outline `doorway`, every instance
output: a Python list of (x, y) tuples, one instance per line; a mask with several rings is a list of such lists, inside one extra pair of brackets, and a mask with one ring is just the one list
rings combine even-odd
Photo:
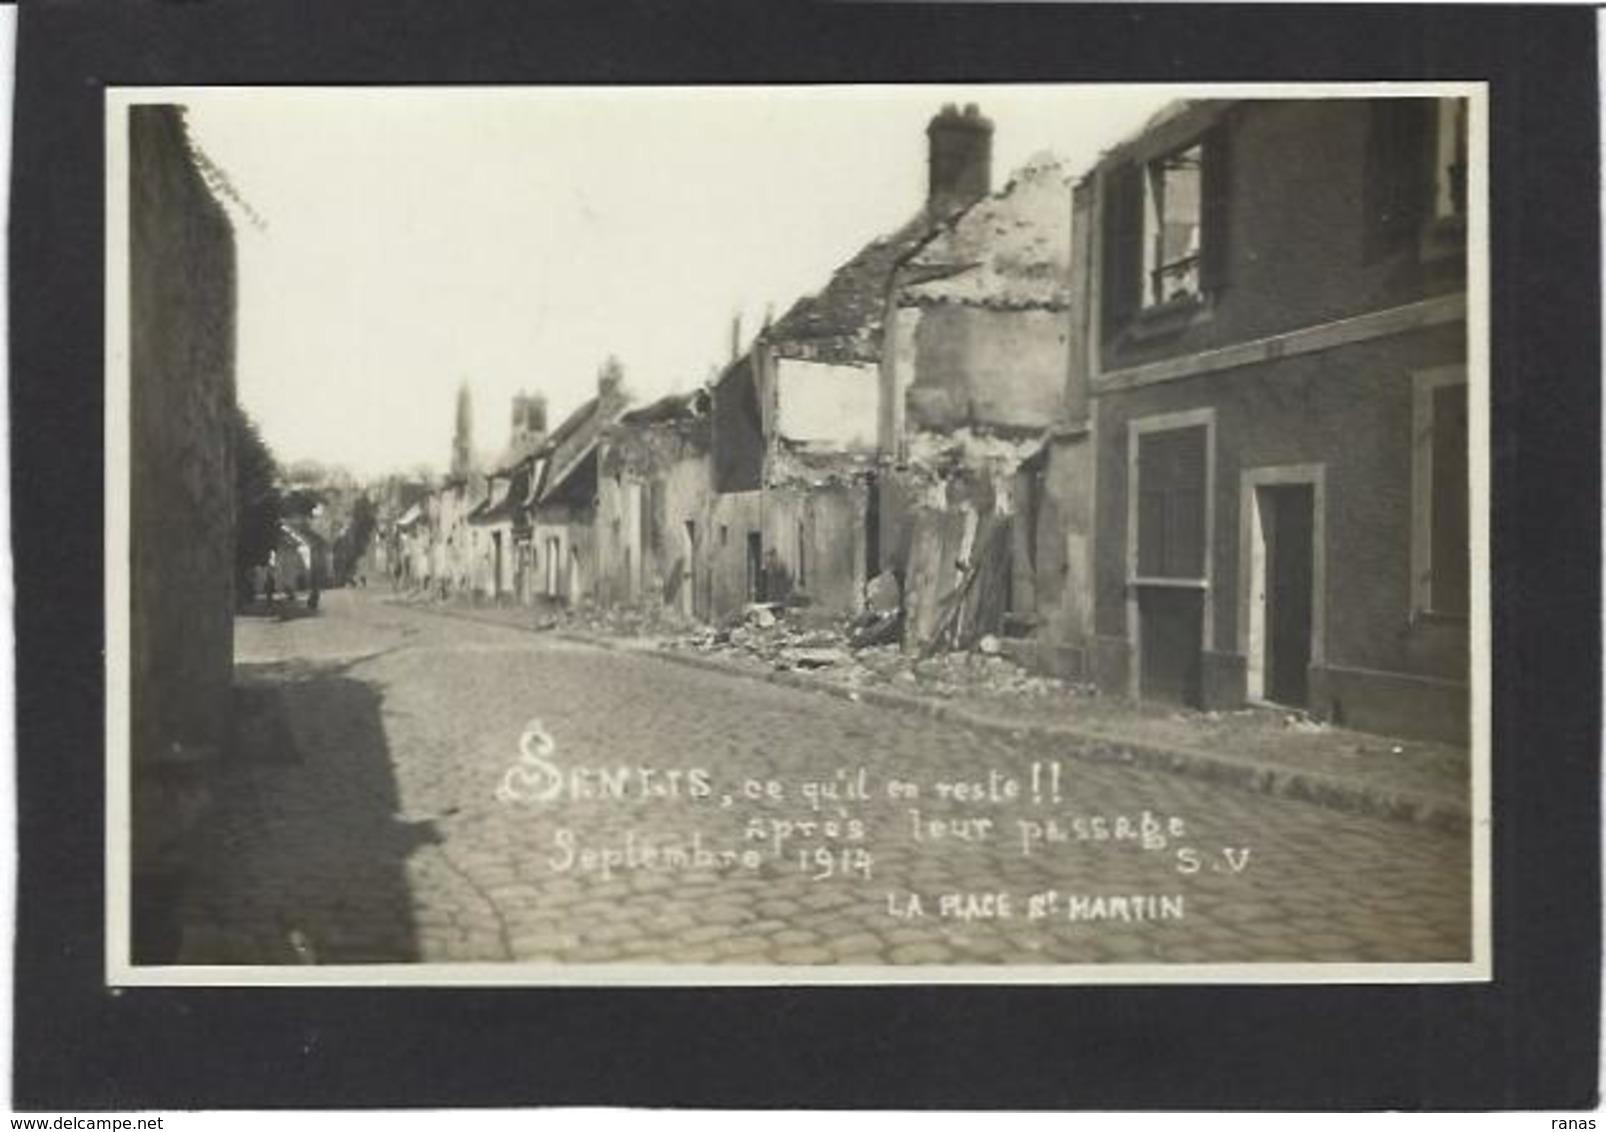
[(561, 553), (561, 541), (556, 537), (547, 537), (545, 545), (545, 596), (552, 599), (558, 598), (561, 594), (560, 583), (560, 576), (562, 564)]
[(681, 611), (687, 618), (696, 618), (702, 612), (697, 608), (698, 580), (697, 557), (697, 529), (696, 522), (692, 520), (685, 520), (683, 526), (682, 554), (685, 565), (684, 577), (681, 592)]
[(1315, 657), (1318, 499), (1315, 484), (1310, 482), (1263, 483), (1252, 487), (1248, 558), (1249, 592), (1246, 652), (1248, 698), (1301, 708), (1310, 707), (1309, 671)]
[(1197, 708), (1202, 706), (1203, 590), (1191, 587), (1145, 586), (1138, 593), (1141, 669), (1141, 694), (1143, 698)]
[(748, 602), (764, 602), (765, 598), (765, 591), (762, 546), (762, 536), (760, 532), (749, 532), (746, 537), (747, 585)]

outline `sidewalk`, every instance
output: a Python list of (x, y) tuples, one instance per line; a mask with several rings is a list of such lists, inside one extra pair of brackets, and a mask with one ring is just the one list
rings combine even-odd
[(894, 710), (912, 711), (981, 730), (1064, 745), (1075, 757), (1119, 762), (1187, 775), (1235, 787), (1305, 800), (1338, 810), (1412, 822), (1459, 832), (1470, 824), (1470, 760), (1466, 748), (1394, 739), (1334, 728), (1296, 714), (1258, 707), (1229, 712), (1198, 712), (1097, 695), (1089, 689), (1026, 673), (1003, 657), (951, 653), (915, 663), (892, 647), (867, 649), (840, 662), (824, 656), (819, 667), (800, 667), (726, 647), (709, 647), (706, 636), (630, 634), (576, 626), (531, 608), (490, 607), (395, 597), (381, 600), (426, 612), (541, 633), (594, 646), (826, 694)]

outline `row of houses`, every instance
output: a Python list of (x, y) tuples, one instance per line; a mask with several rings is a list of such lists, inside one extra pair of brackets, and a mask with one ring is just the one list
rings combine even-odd
[(1468, 720), (1469, 519), (1467, 395), (1466, 102), (1452, 98), (1187, 102), (1173, 105), (1078, 176), (1045, 154), (993, 189), (992, 124), (975, 106), (946, 107), (929, 122), (928, 197), (902, 227), (868, 245), (739, 351), (707, 388), (632, 408), (613, 362), (599, 375), (596, 395), (549, 434), (540, 396), (517, 398), (509, 449), (482, 475), (459, 459), (446, 485), (401, 516), (391, 532), (393, 572), (415, 583), (507, 601), (655, 605), (714, 622), (754, 602), (781, 602), (831, 617), (862, 612), (872, 580), (896, 578), (906, 648), (962, 647), (991, 632), (1027, 664), (1113, 692), (1213, 709), (1270, 701), (1363, 729), (1464, 739)]

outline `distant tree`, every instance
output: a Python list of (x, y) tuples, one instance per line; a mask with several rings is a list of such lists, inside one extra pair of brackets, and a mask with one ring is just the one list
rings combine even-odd
[(279, 498), (279, 514), (280, 518), (311, 519), (325, 502), (323, 493), (315, 489), (304, 487), (292, 487), (282, 492)]
[(349, 580), (356, 574), (362, 558), (368, 551), (377, 526), (377, 509), (369, 495), (365, 493), (357, 497), (352, 507), (350, 521), (338, 539), (338, 552), (337, 573), (344, 580)]
[(243, 595), (249, 593), (249, 575), (252, 568), (266, 563), (277, 542), (281, 513), (281, 496), (277, 485), (278, 467), (271, 451), (243, 407), (236, 406), (232, 418), (236, 464), (235, 498), (236, 504), (236, 544), (235, 563), (238, 592)]

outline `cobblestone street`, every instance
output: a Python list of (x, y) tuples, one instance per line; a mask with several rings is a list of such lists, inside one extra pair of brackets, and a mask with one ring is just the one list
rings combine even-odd
[(202, 862), (185, 907), (183, 963), (533, 962), (537, 963), (976, 964), (1461, 961), (1470, 958), (1469, 850), (1465, 834), (1358, 816), (1149, 770), (1078, 760), (1073, 751), (966, 730), (934, 719), (392, 605), (363, 592), (331, 591), (319, 616), (284, 622), (244, 618), (236, 625), (242, 752), (219, 776)]

